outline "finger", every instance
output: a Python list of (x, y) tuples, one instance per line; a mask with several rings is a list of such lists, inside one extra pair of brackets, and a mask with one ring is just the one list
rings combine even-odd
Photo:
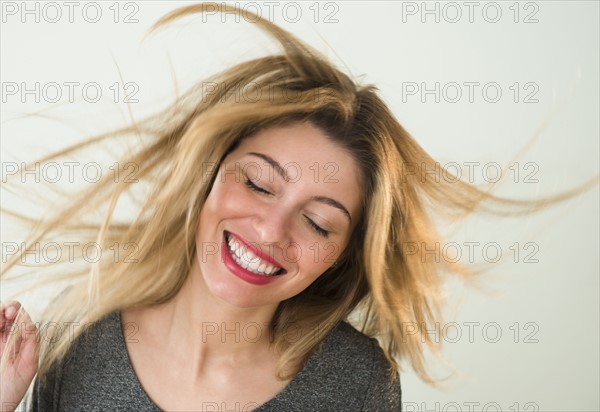
[[(28, 345), (32, 346), (35, 349), (39, 340), (39, 331), (36, 325), (32, 321), (27, 312), (22, 307), (15, 321), (12, 326), (16, 329), (11, 330), (11, 335), (15, 334), (14, 340), (9, 350), (8, 358), (13, 362), (17, 362), (19, 358), (23, 358), (23, 352)], [(6, 337), (6, 342), (7, 344), (10, 337)]]
[(20, 334), (23, 341), (24, 342), (33, 338), (37, 338), (38, 330), (36, 326), (32, 321), (29, 315), (25, 309), (21, 306), (19, 313), (15, 322), (19, 327)]
[(1, 310), (2, 308), (0, 315), (0, 329), (3, 329), (6, 322), (6, 315), (7, 317), (6, 311), (8, 308), (12, 306), (13, 301), (8, 301), (10, 302), (2, 302), (0, 305)]
[(37, 365), (39, 344), (39, 330), (33, 322), (31, 322), (25, 326), (27, 330), (22, 336), (22, 339), (20, 347), (19, 355), (24, 363), (30, 367), (30, 370), (37, 369)]
[(13, 300), (5, 303), (3, 303), (3, 312), (4, 316), (8, 319), (14, 319), (15, 316), (21, 307), (21, 306), (20, 302)]
[[(5, 322), (0, 330), (3, 343), (6, 343), (10, 337), (10, 335), (16, 334), (19, 339), (25, 333), (32, 334), (37, 334), (37, 329), (26, 310), (17, 302), (18, 306), (18, 310), (13, 319), (3, 319)], [(18, 353), (19, 347), (20, 339), (17, 340), (16, 350)], [(15, 304), (7, 308), (7, 312), (11, 308), (15, 308)]]
[(24, 308), (23, 306), (19, 305), (18, 312), (18, 316), (15, 316), (15, 320), (19, 322), (20, 323), (24, 323), (28, 324), (32, 323), (32, 321), (28, 313)]
[(13, 319), (16, 313), (15, 306), (18, 310), (19, 305), (21, 304), (17, 301), (11, 300), (13, 301), (8, 301), (2, 302), (1, 307), (2, 308), (0, 318), (0, 330), (2, 330), (8, 322)]
[(17, 333), (13, 333), (9, 336), (3, 337), (2, 354), (3, 357), (6, 356), (6, 358), (10, 363), (14, 363), (18, 356), (21, 349), (21, 345), (23, 340), (23, 334), (18, 331), (14, 331)]
[(39, 330), (33, 322), (30, 321), (22, 325), (24, 326), (21, 331), (21, 337), (18, 354), (22, 359), (31, 360), (31, 358), (34, 354), (36, 350), (37, 345), (39, 341)]

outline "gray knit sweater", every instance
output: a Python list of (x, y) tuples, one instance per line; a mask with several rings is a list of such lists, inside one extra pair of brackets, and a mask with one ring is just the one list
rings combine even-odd
[[(389, 366), (377, 341), (364, 335), (345, 322), (340, 322), (324, 339), (321, 347), (310, 356), (304, 367), (280, 393), (260, 406), (239, 405), (235, 410), (247, 411), (255, 407), (255, 412), (283, 411), (401, 411), (401, 393), (400, 380), (389, 381)], [(120, 312), (116, 311), (109, 314), (82, 333), (70, 348), (64, 360), (53, 367), (45, 380), (35, 379), (32, 394), (32, 411), (161, 411), (145, 392), (136, 376), (129, 358), (121, 325)], [(203, 405), (207, 410), (218, 411), (224, 410), (221, 405)]]

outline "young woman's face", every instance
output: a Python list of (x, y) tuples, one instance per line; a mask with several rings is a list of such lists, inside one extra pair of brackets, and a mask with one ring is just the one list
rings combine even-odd
[(341, 254), (348, 243), (353, 229), (360, 217), (360, 175), (355, 161), (348, 152), (333, 142), (318, 128), (309, 123), (299, 123), (288, 126), (266, 129), (242, 141), (240, 145), (224, 159), (210, 193), (202, 209), (196, 237), (198, 262), (204, 283), (212, 294), (238, 307), (253, 307), (278, 303), (300, 293), (332, 265)]

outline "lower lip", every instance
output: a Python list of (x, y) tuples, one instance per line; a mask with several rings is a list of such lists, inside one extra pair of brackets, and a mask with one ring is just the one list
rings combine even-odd
[(247, 270), (237, 264), (233, 259), (229, 252), (225, 239), (223, 239), (221, 251), (222, 251), (222, 258), (225, 265), (232, 273), (241, 279), (249, 283), (257, 285), (263, 285), (275, 281), (279, 277), (284, 275), (266, 276), (258, 275)]

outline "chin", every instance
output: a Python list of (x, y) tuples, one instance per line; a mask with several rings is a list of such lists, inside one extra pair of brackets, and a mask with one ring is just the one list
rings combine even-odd
[[(252, 308), (267, 305), (271, 305), (279, 303), (278, 301), (274, 301), (272, 296), (269, 296), (268, 292), (264, 293), (259, 293), (255, 290), (251, 290), (247, 285), (238, 283), (235, 278), (231, 277), (224, 282), (223, 279), (217, 280), (204, 278), (204, 281), (207, 286), (208, 291), (216, 298), (238, 308)], [(264, 298), (270, 298), (267, 300)]]

